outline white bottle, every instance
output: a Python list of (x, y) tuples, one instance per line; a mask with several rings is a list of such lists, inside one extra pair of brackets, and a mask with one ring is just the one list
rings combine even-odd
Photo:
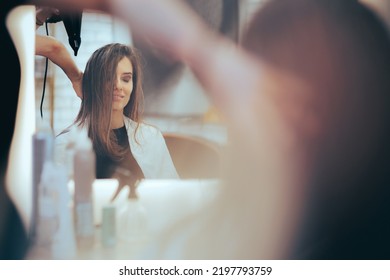
[(87, 134), (86, 129), (79, 129), (77, 133), (77, 140), (74, 149), (74, 168), (73, 172), (74, 180), (74, 218), (77, 243), (79, 249), (83, 250), (92, 248), (95, 240), (95, 233), (93, 215), (92, 185), (96, 177), (95, 172), (95, 154), (92, 147), (92, 143)]
[(44, 248), (47, 253), (51, 252), (50, 251), (53, 239), (52, 238), (58, 228), (59, 224), (59, 215), (57, 206), (59, 199), (58, 188), (56, 184), (55, 177), (54, 166), (51, 161), (46, 161), (43, 166), (40, 182), (38, 186), (38, 213), (39, 213), (37, 221), (37, 245)]
[(43, 127), (34, 134), (32, 138), (32, 203), (32, 212), (29, 235), (32, 242), (34, 243), (37, 241), (36, 238), (39, 215), (39, 196), (40, 194), (39, 185), (42, 178), (42, 172), (45, 162), (52, 161), (53, 157), (53, 147), (54, 137), (52, 133), (49, 128)]
[(69, 205), (70, 203), (70, 197), (67, 186), (67, 180), (66, 171), (64, 166), (54, 164), (52, 161), (46, 161), (43, 167), (41, 179), (39, 186), (39, 213), (37, 225), (37, 245), (44, 249), (45, 257), (55, 259), (73, 259), (76, 255), (76, 248), (73, 227)]
[(61, 165), (54, 165), (52, 172), (52, 182), (55, 182), (57, 187), (57, 194), (58, 196), (56, 201), (57, 211), (58, 225), (54, 235), (53, 234), (52, 240), (51, 251), (53, 259), (72, 259), (76, 257), (76, 243), (74, 234), (74, 230), (70, 206), (71, 200), (67, 185), (67, 174), (65, 166)]
[(118, 214), (118, 235), (122, 242), (129, 243), (144, 241), (148, 238), (148, 222), (146, 213), (145, 209), (142, 204), (139, 200), (136, 191), (136, 184), (129, 186), (129, 193), (128, 198), (124, 206)]

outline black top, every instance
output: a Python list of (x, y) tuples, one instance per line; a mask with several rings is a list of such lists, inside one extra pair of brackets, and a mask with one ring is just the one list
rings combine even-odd
[[(131, 175), (134, 180), (138, 180), (144, 178), (144, 175), (140, 167), (131, 152), (127, 132), (125, 126), (122, 127), (117, 129), (112, 130), (116, 137), (119, 145), (127, 151), (123, 159), (119, 160), (115, 160), (106, 155), (96, 153), (96, 178), (98, 179), (118, 177), (118, 171), (123, 170), (132, 172)], [(123, 171), (121, 173), (123, 176)], [(120, 167), (120, 169), (117, 168)]]

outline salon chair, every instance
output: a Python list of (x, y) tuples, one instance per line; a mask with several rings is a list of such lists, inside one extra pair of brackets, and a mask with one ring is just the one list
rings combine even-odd
[(222, 147), (216, 143), (200, 137), (185, 135), (174, 133), (164, 133), (163, 135), (174, 164), (181, 179), (199, 178), (203, 179), (220, 178), (221, 161)]

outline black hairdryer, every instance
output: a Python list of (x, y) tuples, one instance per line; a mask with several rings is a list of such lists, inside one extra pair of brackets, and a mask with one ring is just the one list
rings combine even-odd
[(63, 21), (68, 37), (68, 41), (70, 45), (74, 52), (74, 55), (77, 56), (78, 51), (80, 47), (81, 41), (80, 33), (81, 33), (82, 11), (81, 12), (63, 13), (61, 12), (57, 15), (52, 16), (48, 19), (47, 20), (48, 23), (55, 23), (59, 21)]

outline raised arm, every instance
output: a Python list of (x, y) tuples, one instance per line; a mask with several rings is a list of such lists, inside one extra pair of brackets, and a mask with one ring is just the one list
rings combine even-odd
[(53, 37), (47, 36), (36, 35), (36, 55), (40, 55), (46, 57), (61, 68), (69, 78), (78, 97), (82, 98), (82, 78), (83, 74), (81, 70), (77, 66), (72, 58), (70, 54), (62, 43)]

